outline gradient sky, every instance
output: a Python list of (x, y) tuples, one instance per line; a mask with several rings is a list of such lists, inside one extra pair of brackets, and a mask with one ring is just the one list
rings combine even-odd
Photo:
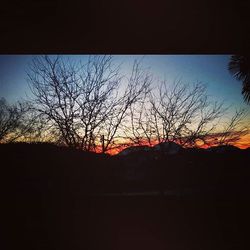
[[(248, 105), (244, 102), (241, 93), (242, 83), (234, 79), (227, 69), (227, 66), (231, 55), (148, 55), (144, 56), (140, 55), (114, 55), (114, 63), (122, 63), (121, 68), (122, 74), (126, 74), (130, 72), (135, 59), (142, 60), (142, 65), (150, 70), (153, 74), (155, 78), (164, 79), (170, 83), (176, 79), (180, 79), (185, 83), (192, 83), (200, 81), (206, 84), (207, 86), (208, 93), (212, 99), (222, 101), (223, 99), (226, 105), (232, 105), (232, 109), (242, 107), (250, 110)], [(26, 72), (28, 69), (28, 64), (31, 62), (33, 55), (0, 55), (0, 97), (5, 97), (10, 103), (30, 95), (29, 87), (26, 80), (27, 77)], [(84, 55), (65, 55), (73, 60), (86, 60), (88, 56)], [(250, 114), (248, 114), (249, 118), (250, 120)]]

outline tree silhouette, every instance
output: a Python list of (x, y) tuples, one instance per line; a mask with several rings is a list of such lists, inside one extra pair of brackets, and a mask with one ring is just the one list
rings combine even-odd
[(248, 55), (233, 55), (232, 57), (231, 55), (230, 61), (228, 65), (228, 68), (231, 73), (237, 80), (242, 81), (243, 85), (242, 89), (242, 93), (245, 102), (250, 103), (250, 56)]
[(237, 141), (249, 131), (244, 125), (243, 122), (245, 115), (245, 110), (236, 110), (234, 115), (232, 112), (227, 119), (224, 117), (228, 108), (222, 103), (210, 100), (206, 91), (206, 87), (203, 83), (198, 83), (191, 85), (177, 81), (170, 85), (164, 80), (160, 87), (151, 92), (138, 104), (133, 105), (130, 110), (131, 114), (131, 124), (127, 124), (126, 131), (126, 135), (134, 144), (141, 145), (146, 144), (151, 146), (157, 143), (161, 144), (165, 142), (176, 142), (184, 146), (191, 147), (195, 147), (200, 144), (208, 146), (231, 144)]
[(130, 78), (126, 78), (120, 76), (119, 67), (114, 65), (111, 56), (90, 56), (86, 64), (82, 64), (81, 61), (73, 63), (61, 57), (40, 56), (34, 58), (29, 70), (28, 75), (32, 92), (34, 96), (33, 101), (34, 107), (38, 113), (46, 119), (48, 124), (53, 128), (54, 132), (63, 143), (71, 147), (83, 149), (84, 151), (106, 152), (114, 146), (117, 132), (121, 124), (127, 115), (128, 108), (140, 99), (143, 92), (147, 91), (150, 83), (150, 76), (141, 70), (138, 62), (135, 62)]
[(0, 98), (0, 143), (5, 142), (13, 142), (19, 139), (25, 140), (29, 140), (31, 137), (34, 138), (38, 137), (38, 132), (40, 132), (39, 125), (40, 127), (40, 122), (38, 122), (37, 118), (32, 111), (30, 104), (27, 102), (19, 102), (15, 104), (9, 104), (4, 98)]

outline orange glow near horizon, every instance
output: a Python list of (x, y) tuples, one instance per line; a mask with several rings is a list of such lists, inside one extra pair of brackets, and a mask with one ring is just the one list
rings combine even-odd
[[(241, 139), (234, 143), (230, 144), (231, 145), (235, 146), (241, 149), (245, 149), (249, 147), (250, 147), (250, 134), (249, 134), (242, 136)], [(122, 151), (123, 150), (131, 146), (138, 146), (138, 144), (134, 144), (130, 143), (132, 144), (124, 146), (122, 145), (113, 149), (108, 150), (107, 153), (111, 155), (115, 155)], [(202, 143), (197, 142), (197, 146), (201, 148), (207, 148), (217, 145), (215, 144), (211, 144), (210, 146), (202, 144)], [(141, 146), (154, 146), (159, 143), (157, 142), (159, 141), (155, 141), (150, 145), (146, 142), (141, 144)], [(98, 150), (98, 153), (102, 152), (100, 151), (102, 150)]]
[(248, 135), (243, 136), (240, 140), (235, 143), (234, 146), (236, 146), (242, 149), (246, 149), (246, 148), (250, 147), (250, 134), (246, 134)]
[[(122, 151), (123, 150), (131, 146), (139, 146), (138, 144), (133, 143), (122, 140), (124, 141), (119, 144), (117, 144), (117, 146), (106, 151), (107, 154), (111, 155), (115, 155)], [(231, 145), (235, 146), (241, 149), (245, 149), (249, 147), (250, 147), (250, 133), (248, 133), (240, 138), (239, 140), (234, 143), (230, 144)], [(152, 140), (150, 145), (145, 139), (145, 142), (141, 142), (140, 146), (146, 146), (152, 147), (159, 143), (158, 140), (153, 141)], [(211, 146), (205, 145), (201, 142), (197, 141), (196, 145), (201, 148), (207, 148), (217, 145), (212, 143), (209, 145)], [(98, 153), (102, 153), (102, 147), (101, 145), (97, 145), (94, 151), (94, 152)], [(219, 136), (216, 137), (219, 138)], [(214, 139), (210, 140), (213, 141), (213, 140)], [(177, 140), (176, 143), (178, 143)]]

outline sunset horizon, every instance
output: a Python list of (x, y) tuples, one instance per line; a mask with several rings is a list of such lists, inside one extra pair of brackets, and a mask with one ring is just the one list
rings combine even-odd
[[(241, 83), (230, 74), (228, 67), (230, 59), (230, 55), (116, 55), (112, 56), (62, 55), (37, 56), (25, 55), (0, 56), (0, 95), (3, 105), (9, 105), (15, 109), (29, 109), (25, 115), (40, 127), (47, 123), (48, 127), (39, 132), (39, 136), (24, 134), (16, 136), (16, 141), (50, 141), (80, 148), (86, 151), (114, 153), (129, 146), (147, 145), (151, 146), (162, 142), (173, 141), (185, 147), (199, 147), (203, 148), (221, 145), (233, 145), (242, 149), (250, 147), (249, 125), (250, 121), (249, 105), (244, 100), (241, 93)], [(12, 141), (14, 131), (2, 138), (2, 142)], [(35, 116), (39, 117), (40, 121), (35, 121)], [(68, 123), (71, 118), (73, 123)]]

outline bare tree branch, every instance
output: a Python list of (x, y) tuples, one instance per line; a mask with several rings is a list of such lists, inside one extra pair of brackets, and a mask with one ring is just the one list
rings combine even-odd
[(60, 136), (68, 146), (80, 148), (87, 151), (97, 151), (101, 149), (104, 152), (108, 151), (114, 144), (114, 139), (121, 124), (127, 115), (127, 111), (132, 104), (140, 100), (142, 94), (148, 87), (150, 83), (150, 76), (142, 71), (138, 62), (135, 62), (130, 78), (127, 81), (127, 87), (121, 92), (120, 84), (123, 79), (119, 73), (119, 67), (114, 67), (111, 56), (90, 56), (86, 64), (67, 62), (60, 57), (54, 57), (42, 56), (34, 58), (28, 74), (30, 86), (34, 97), (33, 103), (39, 113), (48, 119), (60, 133)]

